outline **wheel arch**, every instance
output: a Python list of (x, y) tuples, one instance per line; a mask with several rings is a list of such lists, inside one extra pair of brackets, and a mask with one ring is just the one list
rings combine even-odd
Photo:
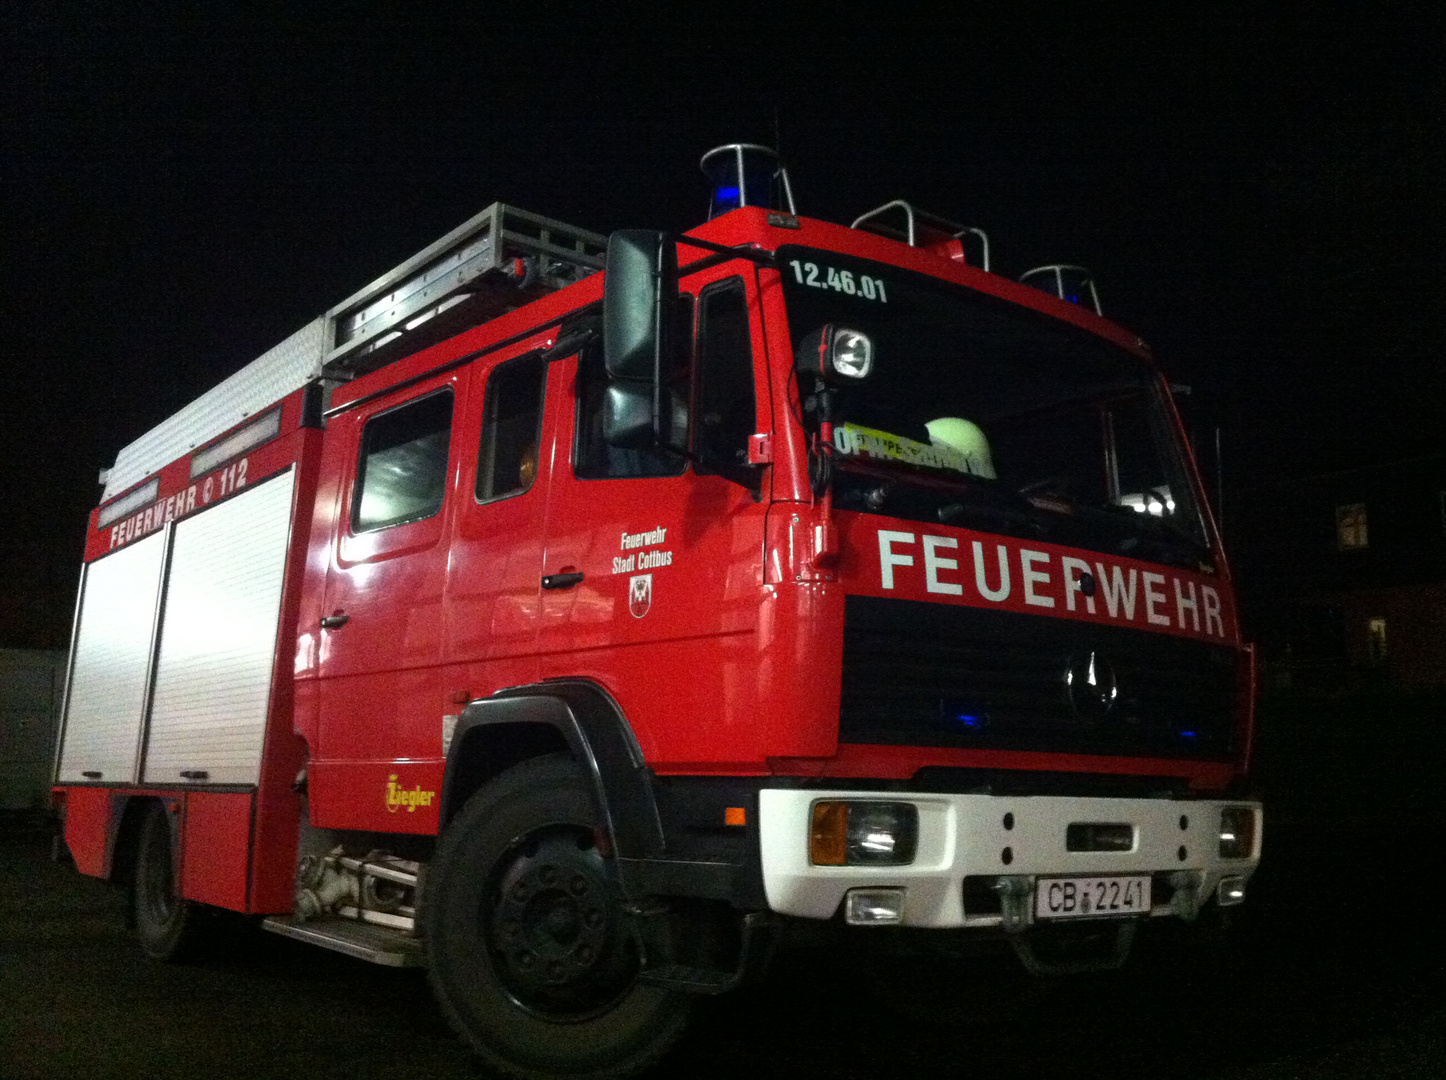
[(523, 760), (564, 751), (586, 772), (601, 821), (616, 854), (634, 858), (657, 857), (663, 851), (663, 834), (649, 774), (633, 733), (615, 700), (601, 686), (582, 680), (559, 680), (508, 689), (467, 705), (458, 720), (448, 752), (441, 796), (440, 822), (443, 829), (481, 785)]
[(172, 801), (158, 796), (143, 794), (116, 794), (113, 798), (111, 835), (109, 839), (108, 872), (107, 881), (128, 886), (133, 884), (143, 821), (151, 803), (165, 805)]

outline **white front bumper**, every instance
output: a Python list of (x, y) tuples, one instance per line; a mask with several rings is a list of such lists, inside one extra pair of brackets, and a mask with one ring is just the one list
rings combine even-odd
[[(964, 878), (975, 876), (1096, 876), (1189, 871), (1195, 897), (1202, 902), (1214, 895), (1222, 876), (1248, 879), (1259, 862), (1262, 820), (1260, 806), (1249, 801), (1055, 797), (764, 789), (760, 793), (760, 832), (763, 879), (770, 908), (777, 913), (816, 919), (831, 919), (850, 888), (905, 887), (903, 925), (933, 928), (1000, 925), (1002, 917), (996, 912), (965, 912)], [(914, 862), (901, 866), (815, 866), (809, 862), (808, 846), (812, 804), (824, 800), (871, 800), (914, 803), (919, 814), (919, 838)], [(1120, 852), (1067, 852), (1066, 831), (1070, 823), (1128, 823), (1134, 826), (1134, 849)], [(1226, 806), (1253, 806), (1256, 821), (1254, 851), (1249, 859), (1223, 859), (1218, 855), (1220, 810)], [(1173, 909), (1158, 900), (1152, 914), (1169, 915)]]

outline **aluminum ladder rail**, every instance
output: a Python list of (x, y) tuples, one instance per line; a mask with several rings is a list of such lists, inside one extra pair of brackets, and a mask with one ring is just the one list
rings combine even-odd
[[(429, 320), (471, 300), (480, 300), (484, 310), (474, 313), (474, 325), (518, 305), (517, 286), (527, 298), (568, 285), (604, 267), (607, 237), (498, 202), (490, 206), (326, 313), (323, 375), (344, 378), (383, 365), (362, 359), (388, 347)], [(514, 286), (510, 295), (493, 297), (488, 287), (504, 280)]]
[(102, 472), (103, 503), (129, 492), (167, 464), (205, 444), (315, 379), (341, 382), (386, 365), (419, 348), (499, 316), (539, 296), (574, 283), (604, 267), (607, 237), (496, 202), (305, 326), (122, 449), (111, 468)]

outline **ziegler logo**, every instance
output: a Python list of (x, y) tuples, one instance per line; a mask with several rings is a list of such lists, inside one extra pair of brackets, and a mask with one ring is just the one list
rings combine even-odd
[(389, 813), (395, 813), (404, 806), (409, 813), (415, 812), (418, 805), (430, 807), (436, 792), (421, 790), (419, 784), (410, 790), (403, 789), (397, 782), (397, 774), (391, 774), (387, 785), (386, 802)]

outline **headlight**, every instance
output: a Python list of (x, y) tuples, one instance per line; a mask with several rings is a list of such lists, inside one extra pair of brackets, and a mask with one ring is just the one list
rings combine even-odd
[(1220, 858), (1241, 859), (1250, 857), (1254, 854), (1255, 838), (1255, 817), (1254, 808), (1247, 806), (1222, 807), (1219, 834), (1219, 854)]
[(912, 803), (873, 801), (821, 801), (813, 805), (809, 842), (810, 860), (815, 865), (903, 865), (913, 861), (917, 845), (918, 811)]

